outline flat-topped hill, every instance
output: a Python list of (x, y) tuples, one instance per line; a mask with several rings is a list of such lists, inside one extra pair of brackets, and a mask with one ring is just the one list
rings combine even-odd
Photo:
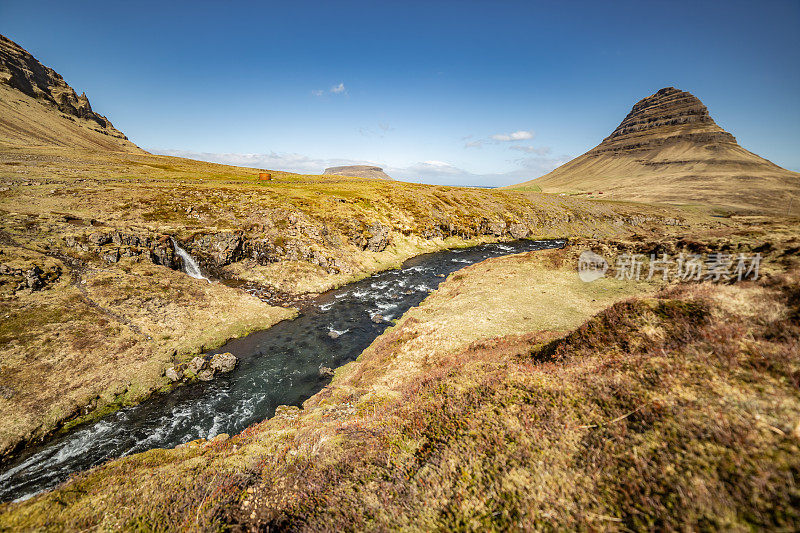
[(377, 179), (392, 180), (393, 178), (386, 174), (381, 167), (365, 165), (353, 165), (349, 166), (340, 166), (327, 168), (323, 171), (325, 175), (335, 175)]

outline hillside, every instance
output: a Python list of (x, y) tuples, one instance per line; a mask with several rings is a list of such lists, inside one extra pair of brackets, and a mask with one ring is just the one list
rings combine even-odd
[(129, 141), (126, 136), (115, 128), (108, 119), (93, 110), (85, 94), (78, 95), (56, 71), (43, 65), (23, 48), (4, 36), (0, 34), (0, 146), (55, 146), (99, 150), (143, 153), (145, 152)]
[[(605, 198), (646, 202), (710, 206), (729, 210), (786, 214), (792, 197), (800, 195), (800, 174), (789, 171), (741, 147), (733, 136), (717, 125), (702, 102), (690, 93), (669, 86), (638, 102), (618, 127), (596, 147), (542, 177), (509, 188), (539, 187), (544, 192), (571, 193), (588, 193)], [(800, 213), (800, 203), (796, 199), (791, 214)]]

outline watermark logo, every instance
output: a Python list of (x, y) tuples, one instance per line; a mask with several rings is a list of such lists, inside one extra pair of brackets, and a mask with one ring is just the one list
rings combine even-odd
[[(649, 280), (659, 277), (665, 281), (711, 281), (716, 282), (739, 281), (748, 279), (757, 280), (759, 276), (761, 254), (730, 254), (715, 252), (703, 255), (682, 253), (672, 257), (665, 253), (660, 255), (650, 254), (649, 258), (643, 254), (624, 253), (617, 256), (614, 266), (614, 277), (619, 280)], [(580, 279), (585, 282), (592, 282), (604, 276), (609, 268), (609, 263), (602, 256), (587, 250), (579, 255), (578, 270)]]
[(585, 282), (592, 282), (604, 276), (609, 267), (609, 265), (605, 258), (591, 251), (587, 250), (581, 253), (579, 257), (578, 270), (580, 279)]

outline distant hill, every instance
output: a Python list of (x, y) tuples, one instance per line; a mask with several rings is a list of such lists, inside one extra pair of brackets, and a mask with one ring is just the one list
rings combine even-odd
[[(596, 147), (542, 177), (512, 187), (539, 186), (543, 192), (593, 193), (604, 198), (649, 202), (708, 205), (740, 211), (769, 211), (780, 213), (789, 209), (790, 200), (800, 194), (800, 173), (789, 171), (741, 147), (733, 136), (717, 125), (702, 102), (690, 93), (669, 86), (638, 102), (617, 128)], [(800, 199), (794, 199), (792, 211), (798, 213)]]
[(134, 144), (106, 118), (93, 110), (85, 94), (78, 95), (56, 71), (43, 65), (23, 48), (4, 36), (0, 34), (0, 146), (56, 146), (110, 151), (145, 152)]
[(390, 180), (394, 179), (384, 173), (382, 168), (376, 166), (360, 165), (352, 165), (350, 166), (342, 166), (326, 168), (323, 173), (326, 175), (335, 175), (377, 179)]

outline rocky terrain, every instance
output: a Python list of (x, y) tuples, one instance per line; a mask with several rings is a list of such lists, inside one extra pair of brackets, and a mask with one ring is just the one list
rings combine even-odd
[[(792, 496), (800, 470), (800, 396), (797, 391), (798, 244), (797, 226), (765, 225), (742, 221), (738, 227), (711, 231), (699, 240), (640, 236), (631, 239), (577, 242), (565, 250), (528, 253), (485, 261), (452, 274), (441, 287), (384, 333), (357, 360), (337, 370), (332, 383), (302, 406), (279, 408), (275, 416), (237, 435), (190, 443), (173, 450), (152, 450), (78, 474), (62, 487), (20, 504), (0, 506), (0, 526), (7, 528), (198, 529), (272, 530), (391, 529), (692, 529), (703, 523), (713, 529), (796, 529), (800, 521)], [(574, 273), (578, 252), (589, 247), (614, 262), (618, 254), (718, 250), (764, 253), (763, 279), (733, 284), (632, 282), (610, 275), (593, 283), (582, 283)]]
[(93, 110), (84, 92), (80, 95), (54, 70), (43, 65), (28, 52), (5, 36), (0, 35), (0, 144), (39, 146), (62, 146), (121, 151), (144, 152), (127, 139), (125, 135), (114, 127), (108, 119)]
[[(22, 447), (184, 383), (209, 380), (236, 367), (234, 355), (207, 353), (226, 341), (298, 316), (294, 301), (394, 267), (421, 253), (522, 238), (571, 238), (568, 248), (491, 259), (453, 273), (431, 296), (396, 321), (355, 361), (337, 369), (318, 369), (334, 380), (300, 408), (281, 405), (274, 416), (241, 432), (132, 455), (75, 475), (60, 487), (22, 502), (0, 504), (0, 530), (287, 530), (730, 529), (798, 529), (796, 486), (800, 476), (798, 363), (798, 220), (742, 216), (712, 217), (700, 210), (514, 191), (431, 186), (353, 175), (303, 175), (271, 170), (269, 180), (259, 180), (259, 170), (146, 154), (119, 135), (55, 74), (4, 40), (6, 83), (0, 85), (0, 432), (0, 463)], [(686, 161), (704, 151), (726, 159), (745, 154), (689, 94), (668, 90), (636, 108), (593, 158), (652, 168), (641, 161), (685, 149)], [(623, 253), (762, 253), (763, 279), (739, 283), (634, 281), (609, 275), (590, 284), (576, 276), (577, 255), (588, 247), (612, 263)], [(190, 252), (211, 282), (184, 274), (176, 245)], [(758, 188), (769, 201), (775, 179), (761, 172)]]
[[(174, 386), (167, 369), (184, 370), (194, 358), (230, 339), (295, 315), (287, 306), (305, 294), (314, 294), (401, 264), (405, 260), (421, 253), (506, 239), (629, 234), (636, 231), (675, 231), (692, 224), (717, 224), (667, 209), (593, 204), (568, 198), (422, 185), (337, 175), (307, 176), (271, 170), (272, 180), (258, 180), (258, 170), (145, 154), (122, 138), (97, 131), (86, 137), (85, 123), (102, 126), (83, 104), (83, 118), (63, 112), (46, 95), (66, 94), (64, 102), (72, 101), (62, 79), (9, 43), (15, 80), (28, 80), (33, 97), (8, 84), (1, 87), (14, 95), (2, 103), (26, 119), (45, 116), (55, 124), (81, 124), (81, 132), (54, 130), (59, 139), (3, 133), (0, 149), (0, 314), (5, 318), (0, 325), (0, 408), (6, 415), (0, 424), (0, 457), (20, 446)], [(184, 275), (173, 241), (195, 256), (206, 276), (223, 283), (210, 283)], [(85, 149), (87, 139), (113, 143)]]
[[(639, 231), (678, 232), (692, 225), (715, 225), (719, 222), (657, 208), (594, 204), (574, 199), (476, 189), (463, 189), (344, 177), (303, 176), (273, 171), (273, 180), (260, 182), (254, 170), (153, 155), (21, 147), (0, 149), (0, 312), (5, 318), (0, 325), (0, 386), (10, 393), (0, 397), (0, 407), (7, 414), (0, 426), (0, 454), (9, 453), (24, 442), (42, 438), (53, 431), (141, 399), (171, 384), (164, 372), (234, 337), (294, 315), (283, 307), (305, 294), (315, 294), (399, 264), (420, 253), (514, 238), (608, 235), (617, 236)], [(203, 272), (221, 284), (195, 280), (182, 273), (172, 238), (197, 259)], [(236, 286), (248, 288), (263, 298), (262, 302)]]
[(392, 180), (392, 178), (385, 173), (384, 173), (382, 168), (374, 166), (362, 165), (354, 165), (350, 166), (342, 166), (326, 168), (323, 173), (325, 175), (335, 175), (377, 179)]
[(797, 207), (792, 211), (791, 202), (800, 192), (800, 174), (786, 170), (742, 148), (733, 136), (717, 125), (702, 102), (690, 93), (669, 86), (638, 102), (618, 127), (595, 148), (540, 178), (511, 187), (516, 189), (535, 186), (546, 192), (581, 193), (595, 197), (651, 202), (711, 206), (723, 211), (766, 212), (783, 215), (800, 213)]

